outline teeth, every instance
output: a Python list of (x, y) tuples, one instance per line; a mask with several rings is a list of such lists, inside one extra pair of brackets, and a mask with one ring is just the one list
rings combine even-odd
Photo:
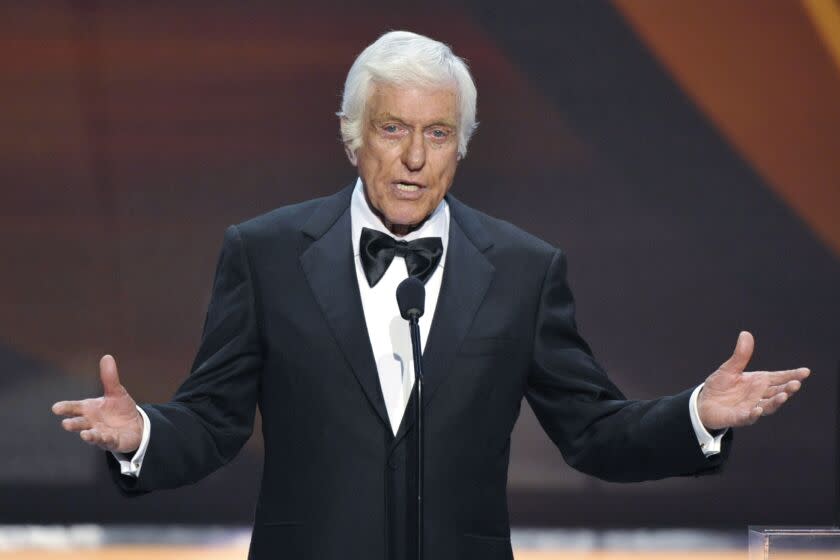
[(420, 189), (418, 185), (399, 183), (396, 185), (399, 190), (406, 192), (414, 192)]

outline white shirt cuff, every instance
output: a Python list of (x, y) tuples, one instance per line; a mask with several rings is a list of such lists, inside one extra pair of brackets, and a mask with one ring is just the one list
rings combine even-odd
[(130, 476), (135, 478), (139, 477), (142, 466), (142, 462), (147, 449), (150, 437), (150, 422), (148, 417), (144, 410), (137, 405), (137, 409), (143, 420), (143, 432), (140, 445), (130, 460), (127, 460), (125, 454), (112, 452), (112, 454), (119, 464), (122, 475)]
[(700, 384), (693, 392), (690, 398), (689, 405), (689, 411), (692, 425), (700, 447), (706, 457), (718, 454), (721, 450), (721, 442), (723, 437), (728, 430), (728, 428), (716, 436), (712, 436), (703, 425), (699, 417), (698, 407), (697, 403), (699, 394), (705, 384)]

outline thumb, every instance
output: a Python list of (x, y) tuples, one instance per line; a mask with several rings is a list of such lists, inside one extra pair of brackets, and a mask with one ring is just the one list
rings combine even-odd
[(117, 366), (114, 358), (110, 355), (104, 355), (100, 361), (100, 378), (102, 383), (105, 396), (117, 396), (121, 393), (122, 389), (118, 374)]
[(746, 368), (751, 358), (754, 348), (754, 340), (752, 334), (746, 331), (742, 331), (739, 335), (735, 349), (732, 355), (720, 368), (731, 372), (742, 373)]

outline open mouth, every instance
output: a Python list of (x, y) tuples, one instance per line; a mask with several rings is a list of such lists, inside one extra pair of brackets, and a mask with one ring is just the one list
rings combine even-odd
[(393, 197), (398, 200), (409, 201), (417, 201), (424, 197), (427, 187), (422, 184), (410, 181), (400, 180), (391, 183), (391, 192)]
[(420, 189), (425, 188), (421, 185), (416, 183), (406, 182), (396, 182), (394, 184), (397, 189), (402, 192), (410, 193), (419, 191)]

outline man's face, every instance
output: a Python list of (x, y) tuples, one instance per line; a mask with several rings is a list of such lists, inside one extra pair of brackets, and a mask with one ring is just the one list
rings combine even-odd
[(422, 223), (436, 208), (451, 186), (458, 162), (458, 125), (457, 100), (454, 88), (438, 89), (376, 85), (368, 101), (363, 128), (362, 146), (356, 151), (356, 162), (369, 203), (389, 229), (395, 234), (404, 235)]

